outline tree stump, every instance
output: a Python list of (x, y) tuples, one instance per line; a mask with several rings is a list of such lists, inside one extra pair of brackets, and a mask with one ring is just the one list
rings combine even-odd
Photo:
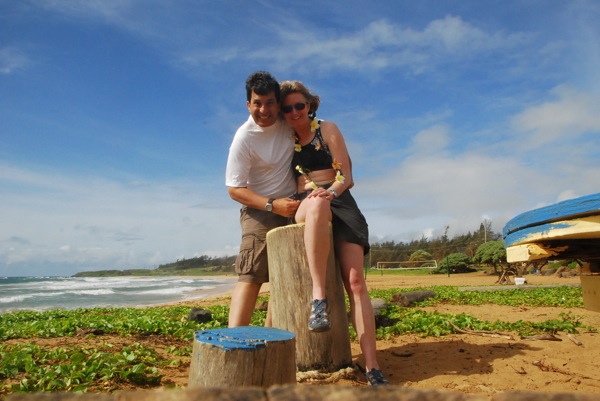
[(278, 384), (296, 383), (295, 346), (294, 333), (278, 329), (262, 327), (237, 327), (235, 328), (215, 329), (196, 332), (193, 348), (188, 387), (216, 387), (220, 386), (233, 387), (246, 387), (250, 386), (267, 387)]
[(330, 235), (331, 250), (328, 259), (326, 290), (330, 309), (331, 330), (320, 333), (309, 332), (308, 323), (312, 299), (312, 282), (307, 261), (304, 240), (304, 224), (294, 224), (270, 230), (267, 235), (270, 285), (270, 304), (273, 326), (296, 334), (296, 364), (298, 371), (319, 370), (327, 372), (333, 372), (351, 365), (352, 359), (350, 345), (348, 321), (343, 285), (339, 269), (334, 256), (332, 235)]

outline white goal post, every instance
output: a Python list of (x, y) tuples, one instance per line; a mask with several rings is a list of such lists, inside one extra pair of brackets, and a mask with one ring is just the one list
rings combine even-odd
[(377, 262), (376, 267), (372, 267), (372, 269), (381, 270), (406, 270), (429, 269), (438, 269), (437, 260), (427, 260), (425, 261), (402, 261), (388, 262), (390, 261), (382, 262)]

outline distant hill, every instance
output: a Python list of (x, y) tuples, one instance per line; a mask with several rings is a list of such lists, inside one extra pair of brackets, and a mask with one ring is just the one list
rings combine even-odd
[(186, 260), (185, 258), (169, 264), (159, 265), (158, 270), (164, 271), (181, 270), (201, 268), (210, 269), (224, 272), (226, 271), (233, 272), (233, 265), (237, 256), (211, 257), (204, 255)]
[(108, 277), (131, 276), (155, 276), (186, 275), (195, 276), (225, 274), (234, 272), (233, 265), (237, 256), (211, 257), (204, 255), (195, 258), (178, 260), (175, 262), (161, 265), (156, 269), (148, 269), (104, 270), (80, 272), (73, 275), (73, 277)]

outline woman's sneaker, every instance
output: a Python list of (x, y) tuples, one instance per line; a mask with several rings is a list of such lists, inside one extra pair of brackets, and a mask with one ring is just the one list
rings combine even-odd
[(374, 369), (374, 368), (367, 372), (366, 373), (366, 378), (369, 384), (373, 386), (380, 385), (388, 385), (389, 383), (384, 377), (381, 371), (382, 370)]
[(329, 319), (329, 308), (328, 303), (326, 298), (321, 300), (313, 300), (312, 303), (311, 315), (310, 315), (308, 323), (309, 330), (315, 332), (322, 332), (330, 330), (331, 326)]

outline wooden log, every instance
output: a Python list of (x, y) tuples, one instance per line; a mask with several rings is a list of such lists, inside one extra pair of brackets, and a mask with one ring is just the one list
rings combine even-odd
[[(335, 260), (332, 244), (328, 260), (326, 289), (330, 310), (331, 331), (316, 333), (309, 331), (308, 326), (312, 297), (312, 281), (309, 270), (304, 243), (304, 224), (294, 224), (270, 230), (267, 237), (270, 283), (270, 303), (273, 326), (296, 334), (296, 362), (298, 371), (319, 370), (327, 372), (333, 372), (351, 365), (352, 361), (344, 291), (340, 273)], [(330, 243), (333, 244), (333, 239), (330, 233)]]
[(395, 303), (403, 307), (407, 307), (416, 302), (420, 302), (432, 297), (436, 296), (436, 292), (429, 290), (419, 290), (410, 292), (393, 294), (391, 300)]
[(220, 386), (237, 387), (246, 387), (250, 386), (267, 387), (278, 384), (296, 383), (295, 344), (295, 337), (293, 333), (279, 329), (262, 327), (238, 327), (231, 328), (196, 331), (189, 376), (188, 387), (216, 387)]

